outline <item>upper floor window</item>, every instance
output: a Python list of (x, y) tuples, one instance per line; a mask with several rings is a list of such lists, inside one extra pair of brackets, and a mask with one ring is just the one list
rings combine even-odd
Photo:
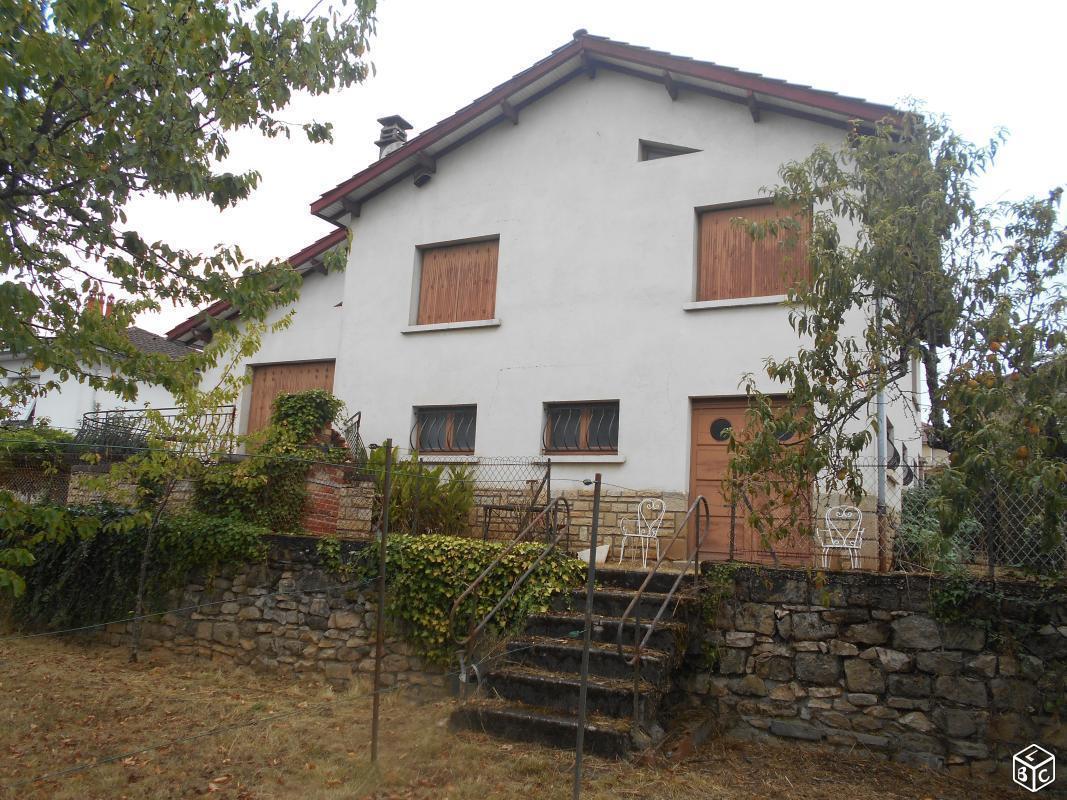
[(499, 239), (492, 239), (421, 249), (421, 259), (416, 324), (423, 325), (494, 319)]
[(544, 453), (571, 453), (614, 454), (618, 453), (619, 401), (603, 401), (583, 403), (550, 403), (545, 405), (545, 427), (543, 439)]
[(475, 446), (476, 420), (476, 405), (464, 405), (462, 406), (427, 406), (415, 408), (415, 423), (411, 438), (411, 447), (421, 453), (473, 453)]
[(795, 247), (783, 246), (784, 235), (754, 240), (745, 229), (730, 221), (738, 216), (754, 223), (781, 218), (783, 210), (769, 203), (760, 203), (699, 211), (699, 229), (697, 301), (710, 301), (777, 296), (786, 294), (791, 286), (808, 274), (806, 235), (802, 234)]

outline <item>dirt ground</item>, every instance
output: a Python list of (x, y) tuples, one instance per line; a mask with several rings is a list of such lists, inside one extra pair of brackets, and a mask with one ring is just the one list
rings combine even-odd
[[(502, 800), (570, 797), (574, 753), (504, 742), (476, 734), (452, 734), (446, 724), (453, 700), (403, 690), (384, 694), (379, 769), (372, 768), (369, 758), (371, 693), (363, 686), (338, 694), (318, 682), (300, 682), (204, 662), (184, 661), (128, 664), (124, 652), (73, 639), (0, 639), (0, 798), (238, 798), (366, 798), (406, 800)], [(841, 754), (814, 747), (711, 741), (679, 764), (643, 764), (587, 758), (583, 798), (628, 798), (723, 798), (847, 798), (851, 800), (892, 800), (896, 798), (1009, 798), (1026, 794), (995, 776), (982, 785), (962, 782), (946, 775), (878, 761), (866, 753)]]

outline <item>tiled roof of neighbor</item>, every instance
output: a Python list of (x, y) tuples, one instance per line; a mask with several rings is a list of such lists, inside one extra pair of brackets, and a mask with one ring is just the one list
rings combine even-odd
[(182, 358), (194, 352), (194, 348), (171, 340), (163, 336), (158, 335), (136, 326), (130, 326), (125, 332), (128, 338), (135, 347), (145, 353), (161, 353), (177, 359)]

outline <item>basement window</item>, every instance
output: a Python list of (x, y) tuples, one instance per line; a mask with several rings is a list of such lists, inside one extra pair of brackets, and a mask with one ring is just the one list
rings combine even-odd
[(547, 454), (618, 454), (619, 412), (619, 401), (601, 401), (588, 403), (545, 403), (545, 421), (543, 435), (543, 452)]
[(465, 405), (463, 406), (433, 406), (415, 407), (414, 412), (415, 420), (410, 443), (413, 449), (421, 453), (450, 453), (469, 454), (474, 453), (476, 425), (476, 405)]
[(683, 146), (644, 140), (639, 140), (639, 161), (648, 161), (699, 152), (702, 152), (699, 149)]

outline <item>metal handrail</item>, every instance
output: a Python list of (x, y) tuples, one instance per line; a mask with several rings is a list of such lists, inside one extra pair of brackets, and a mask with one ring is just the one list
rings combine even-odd
[[(634, 656), (625, 662), (630, 666), (637, 666), (640, 662), (641, 652), (647, 644), (686, 573), (690, 564), (697, 559), (704, 539), (710, 527), (710, 508), (704, 496), (700, 495), (691, 504), (684, 518), (653, 567), (649, 572), (621, 617), (618, 627), (616, 640), (619, 655), (623, 655), (623, 628), (626, 621), (640, 601), (645, 591), (669, 553), (672, 545), (685, 530), (699, 506), (703, 506), (704, 531), (701, 530), (701, 513), (695, 517), (697, 530), (694, 545), (685, 564), (649, 626), (644, 638), (637, 642), (640, 626), (635, 624), (635, 637)], [(695, 566), (694, 575), (699, 578), (699, 566)], [(635, 614), (635, 623), (638, 622)]]
[[(453, 604), (449, 615), (448, 630), (452, 634), (456, 615), (464, 601), (473, 594), (495, 568), (524, 540), (537, 524), (551, 513), (555, 534), (538, 556), (522, 575), (515, 580), (509, 590), (483, 618), (478, 624), (470, 628), (466, 637), (453, 636), (454, 641), (469, 652), (471, 642), (481, 635), (488, 623), (529, 577), (540, 563), (553, 551), (560, 540), (570, 532), (570, 504), (565, 498), (559, 497), (552, 501), (535, 517), (511, 541), (457, 598)], [(565, 522), (562, 528), (556, 524), (556, 516), (561, 506), (564, 512)]]

